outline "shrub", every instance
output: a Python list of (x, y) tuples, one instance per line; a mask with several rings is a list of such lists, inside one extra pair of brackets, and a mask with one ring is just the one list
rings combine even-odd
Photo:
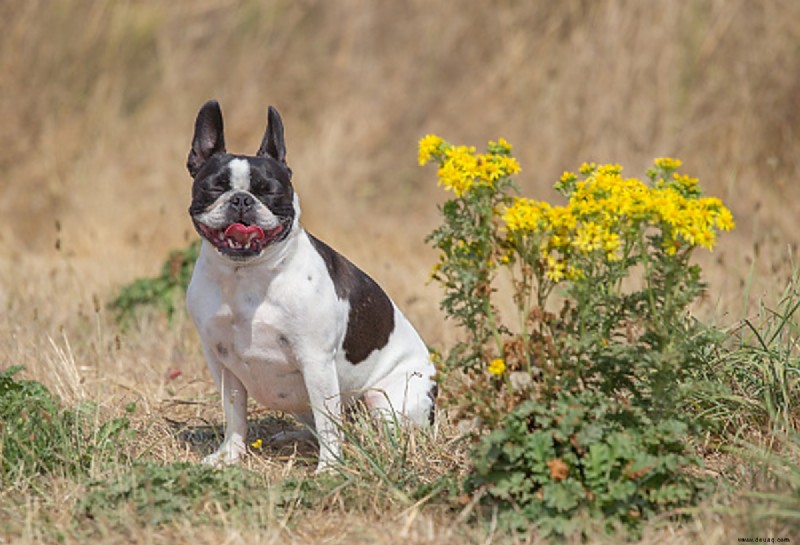
[[(445, 289), (441, 308), (464, 329), (464, 339), (451, 349), (444, 360), (445, 371), (463, 371), (465, 388), (446, 394), (457, 415), (475, 423), (474, 469), (466, 484), (469, 491), (483, 493), (484, 501), (501, 508), (501, 520), (519, 529), (534, 523), (544, 535), (584, 533), (599, 521), (607, 528), (622, 525), (634, 537), (646, 516), (695, 502), (704, 485), (698, 476), (685, 470), (700, 463), (686, 445), (699, 422), (683, 409), (694, 368), (705, 365), (718, 336), (692, 317), (688, 308), (704, 290), (700, 268), (689, 261), (695, 247), (713, 248), (718, 231), (733, 228), (733, 217), (718, 199), (703, 196), (697, 180), (678, 172), (680, 161), (661, 157), (647, 173), (648, 182), (623, 177), (620, 165), (583, 164), (578, 174), (566, 172), (554, 186), (568, 201), (560, 206), (516, 196), (512, 176), (521, 170), (506, 141), (490, 142), (485, 155), (469, 147), (452, 145), (433, 135), (420, 141), (420, 163), (437, 162), (439, 183), (454, 194), (441, 208), (443, 222), (427, 239), (441, 253), (432, 275)], [(510, 280), (513, 320), (504, 320), (497, 308), (505, 293), (497, 287), (502, 274)]]

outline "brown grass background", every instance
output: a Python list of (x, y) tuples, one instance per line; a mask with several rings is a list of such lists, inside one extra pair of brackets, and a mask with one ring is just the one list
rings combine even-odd
[[(416, 143), (427, 132), (480, 148), (500, 136), (511, 141), (524, 170), (518, 179), (526, 196), (553, 200), (552, 182), (584, 161), (622, 163), (628, 175), (641, 176), (655, 156), (675, 156), (684, 160), (684, 169), (733, 210), (738, 226), (712, 254), (697, 255), (711, 284), (707, 309), (726, 324), (742, 316), (746, 295), (772, 294), (785, 285), (800, 237), (796, 226), (800, 203), (800, 3), (795, 1), (705, 0), (666, 1), (604, 0), (445, 2), (420, 1), (224, 0), (174, 1), (29, 0), (0, 3), (0, 304), (0, 366), (24, 363), (27, 374), (56, 388), (67, 400), (101, 396), (109, 412), (118, 412), (126, 399), (135, 399), (152, 415), (170, 388), (185, 396), (211, 391), (192, 329), (182, 320), (173, 330), (154, 319), (124, 335), (102, 308), (120, 285), (137, 277), (156, 274), (168, 250), (185, 246), (195, 236), (188, 219), (190, 179), (184, 167), (196, 112), (205, 99), (218, 98), (224, 110), (228, 151), (253, 154), (261, 140), (268, 103), (280, 108), (286, 126), (288, 153), (307, 228), (350, 257), (383, 284), (432, 345), (446, 343), (454, 334), (438, 311), (438, 290), (425, 282), (435, 256), (422, 239), (438, 222), (436, 203), (443, 200), (433, 169), (416, 166)], [(169, 383), (167, 370), (183, 369), (182, 384)], [(164, 447), (164, 459), (195, 456)]]

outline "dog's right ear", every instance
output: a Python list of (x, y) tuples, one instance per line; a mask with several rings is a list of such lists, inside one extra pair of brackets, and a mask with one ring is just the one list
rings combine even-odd
[(209, 100), (202, 107), (198, 113), (195, 124), (195, 130), (192, 145), (187, 161), (187, 168), (193, 179), (208, 159), (216, 153), (225, 153), (225, 148), (222, 113), (217, 100)]

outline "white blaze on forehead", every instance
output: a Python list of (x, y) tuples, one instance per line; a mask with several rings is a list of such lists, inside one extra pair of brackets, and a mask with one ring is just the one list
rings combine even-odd
[(231, 188), (234, 190), (249, 191), (250, 187), (250, 170), (249, 163), (243, 159), (232, 159), (229, 164)]

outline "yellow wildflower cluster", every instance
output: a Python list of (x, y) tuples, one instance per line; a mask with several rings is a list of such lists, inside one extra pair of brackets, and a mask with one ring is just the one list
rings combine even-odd
[(510, 156), (511, 146), (508, 142), (501, 138), (496, 142), (489, 142), (489, 151), (485, 154), (479, 154), (473, 146), (453, 146), (447, 143), (439, 137), (434, 135), (428, 135), (420, 140), (418, 160), (421, 166), (432, 160), (438, 161), (440, 165), (438, 172), (439, 185), (461, 197), (476, 186), (487, 186), (492, 187), (498, 179), (518, 173), (521, 169), (516, 159)]
[(435, 155), (439, 154), (441, 146), (444, 142), (442, 138), (432, 134), (429, 134), (422, 138), (419, 143), (419, 150), (418, 161), (420, 166), (424, 165)]
[[(681, 246), (700, 246), (713, 249), (717, 230), (727, 231), (734, 227), (732, 215), (718, 198), (700, 198), (697, 179), (675, 173), (670, 183), (661, 183), (652, 188), (636, 178), (622, 178), (622, 168), (618, 165), (606, 165), (584, 164), (579, 171), (587, 177), (580, 181), (574, 173), (567, 172), (562, 175), (560, 184), (569, 184), (569, 203), (562, 207), (555, 207), (543, 202), (518, 198), (503, 212), (502, 219), (511, 238), (532, 234), (540, 235), (539, 248), (546, 275), (553, 281), (578, 277), (583, 273), (573, 263), (573, 256), (587, 255), (601, 252), (609, 262), (621, 259), (621, 248), (626, 240), (638, 237), (648, 226), (660, 229), (665, 252), (673, 256)], [(671, 170), (680, 166), (680, 160), (661, 158), (656, 160), (656, 167)]]
[(512, 206), (506, 208), (502, 217), (509, 231), (527, 231), (536, 232), (540, 229), (540, 224), (545, 221), (547, 212), (551, 209), (550, 205), (546, 202), (523, 198), (515, 197)]
[(658, 168), (669, 171), (674, 171), (682, 166), (682, 162), (678, 159), (667, 157), (659, 157), (654, 160), (654, 165)]

